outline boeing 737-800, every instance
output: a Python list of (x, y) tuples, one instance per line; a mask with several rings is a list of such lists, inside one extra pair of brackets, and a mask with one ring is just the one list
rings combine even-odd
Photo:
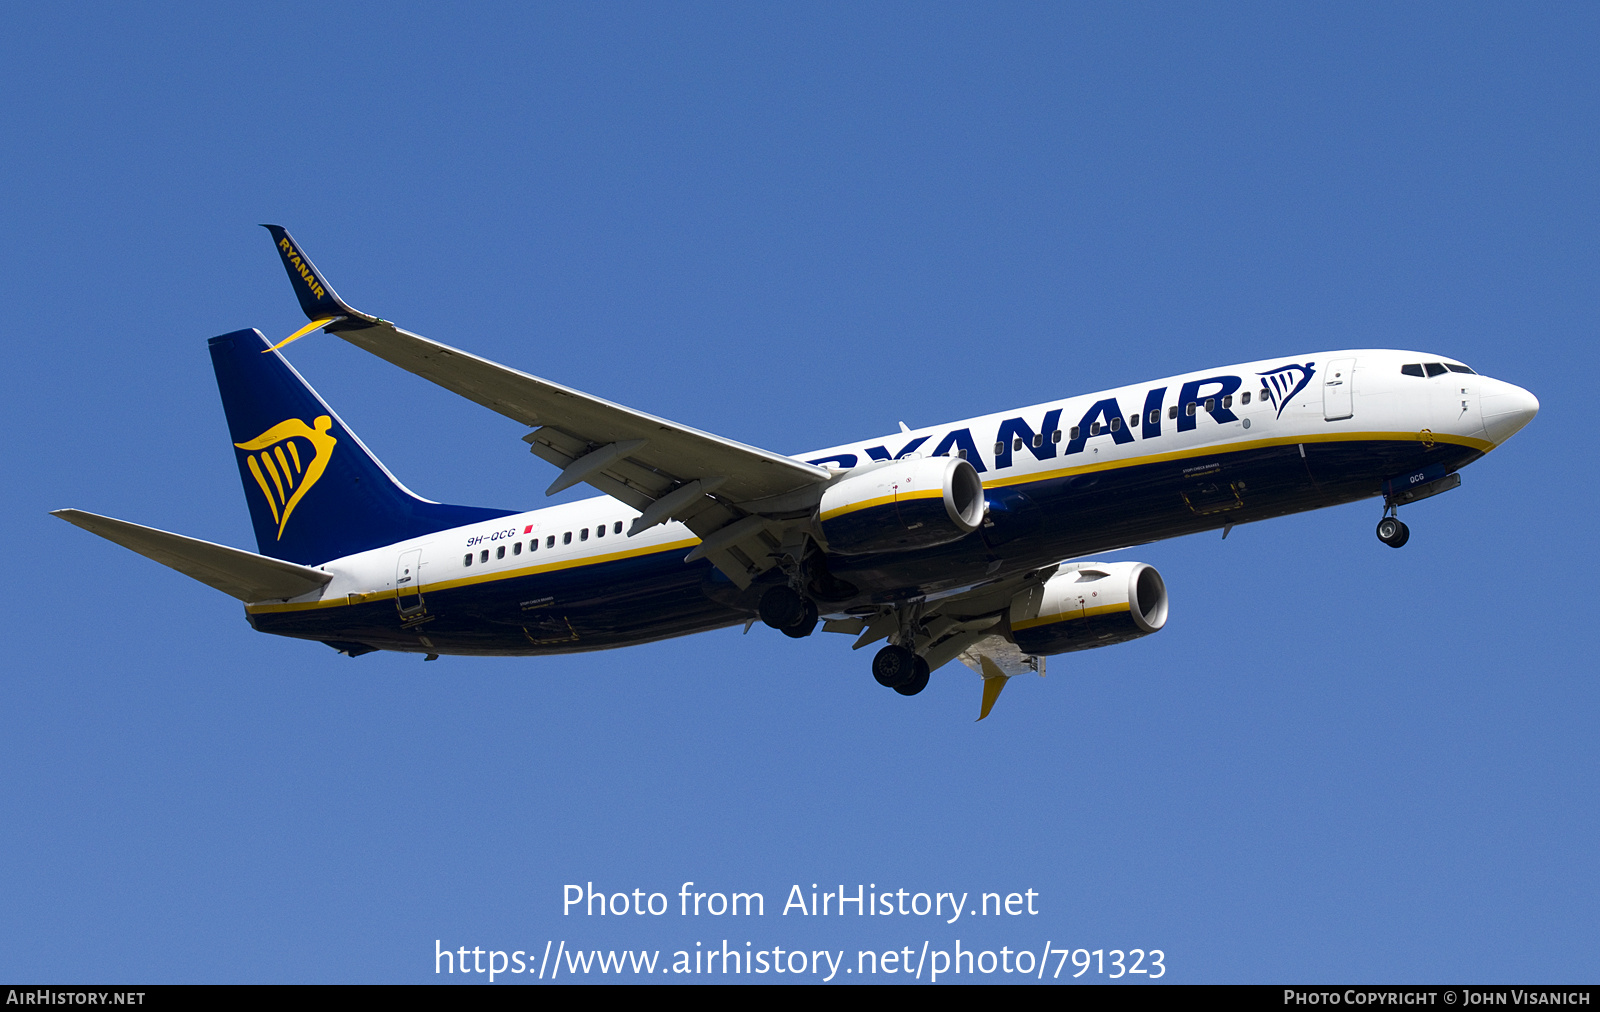
[[(1504, 442), (1537, 414), (1533, 395), (1441, 355), (1389, 350), (1344, 350), (1270, 359), (1190, 373), (788, 457), (639, 412), (411, 334), (343, 302), (283, 228), (267, 225), (310, 323), (274, 346), (253, 329), (211, 338), (211, 354), (260, 552), (256, 554), (71, 509), (54, 514), (242, 600), (256, 630), (322, 642), (352, 657), (376, 650), (468, 655), (532, 655), (612, 648), (759, 620), (793, 638), (821, 629), (855, 636), (856, 648), (883, 641), (870, 666), (878, 682), (908, 696), (923, 690), (931, 672), (957, 658), (983, 677), (982, 717), (1012, 675), (1043, 670), (1045, 656), (1118, 643), (1161, 630), (1169, 610), (1165, 583), (1143, 563), (1076, 561), (1133, 545), (1381, 496), (1380, 540), (1399, 548), (1410, 536), (1397, 508), (1459, 486), (1459, 470)], [(444, 505), (415, 496), (384, 467), (281, 355), (283, 345), (320, 329), (525, 425), (531, 453), (559, 469), (549, 495), (585, 482), (603, 496), (531, 511)]]

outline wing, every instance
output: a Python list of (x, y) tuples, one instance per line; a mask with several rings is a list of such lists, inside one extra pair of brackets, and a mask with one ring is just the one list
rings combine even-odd
[(320, 328), (389, 362), (534, 429), (525, 438), (534, 454), (562, 469), (547, 495), (584, 482), (642, 512), (629, 535), (670, 520), (684, 522), (703, 541), (687, 558), (707, 557), (742, 588), (772, 565), (793, 522), (809, 516), (831, 474), (824, 469), (637, 411), (409, 333), (382, 319), (353, 310), (336, 295), (283, 227), (267, 224), (310, 324), (277, 346)]

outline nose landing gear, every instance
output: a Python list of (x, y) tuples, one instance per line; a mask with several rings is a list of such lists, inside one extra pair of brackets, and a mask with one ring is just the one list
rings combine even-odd
[(1406, 544), (1409, 539), (1409, 528), (1394, 515), (1386, 515), (1380, 521), (1376, 529), (1376, 535), (1380, 541), (1392, 548), (1399, 548)]

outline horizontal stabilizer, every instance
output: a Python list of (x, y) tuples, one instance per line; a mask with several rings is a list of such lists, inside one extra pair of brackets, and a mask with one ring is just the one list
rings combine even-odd
[(164, 565), (244, 602), (294, 598), (316, 590), (331, 581), (331, 575), (318, 570), (236, 549), (74, 509), (51, 511), (55, 516)]

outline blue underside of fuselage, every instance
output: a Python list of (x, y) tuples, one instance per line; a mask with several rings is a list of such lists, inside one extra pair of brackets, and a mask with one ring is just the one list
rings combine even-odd
[[(1481, 450), (1451, 444), (1368, 440), (1267, 446), (1122, 467), (987, 489), (991, 513), (983, 529), (933, 549), (827, 558), (833, 578), (855, 587), (857, 594), (821, 604), (824, 612), (910, 598), (978, 583), (1068, 559), (1377, 496), (1383, 480), (1427, 464), (1455, 471), (1481, 456)], [(741, 594), (705, 561), (685, 565), (681, 549), (432, 591), (424, 587), (422, 608), (402, 615), (393, 597), (337, 607), (253, 613), (250, 621), (259, 631), (326, 642), (348, 649), (370, 648), (455, 654), (528, 655), (602, 649), (678, 636), (744, 622), (754, 614), (755, 594)]]

